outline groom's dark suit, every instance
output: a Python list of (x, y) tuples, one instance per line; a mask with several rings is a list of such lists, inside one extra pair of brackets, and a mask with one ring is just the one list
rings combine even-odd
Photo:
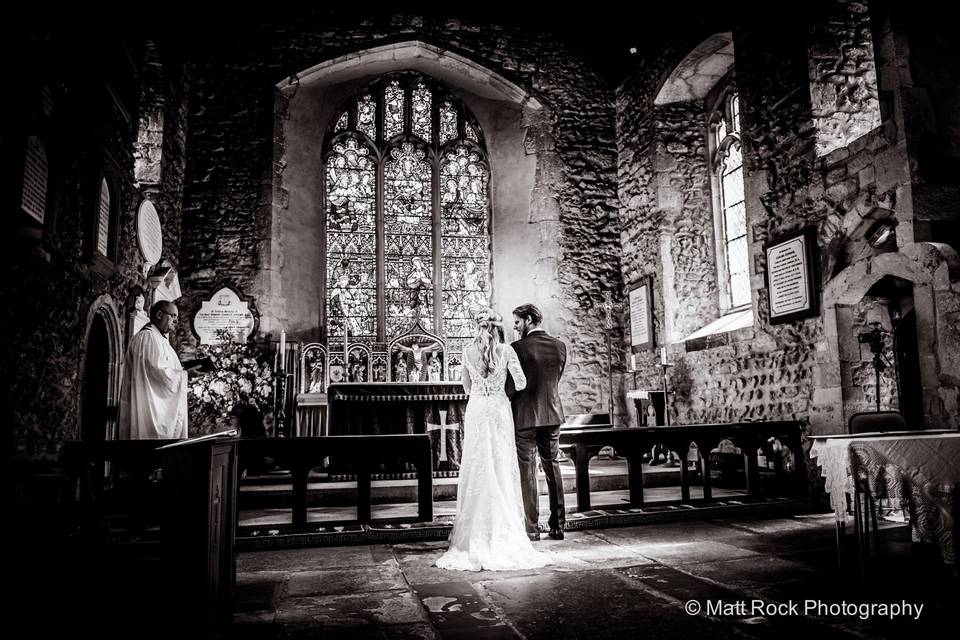
[(550, 508), (549, 527), (562, 531), (565, 523), (565, 510), (562, 480), (559, 464), (559, 438), (560, 426), (565, 420), (560, 398), (558, 386), (566, 361), (566, 347), (563, 342), (550, 336), (544, 330), (535, 330), (512, 344), (527, 379), (527, 386), (521, 391), (514, 391), (512, 379), (508, 380), (507, 392), (511, 397), (514, 418), (527, 532), (537, 533), (539, 516), (536, 454), (538, 450), (545, 474), (549, 492)]

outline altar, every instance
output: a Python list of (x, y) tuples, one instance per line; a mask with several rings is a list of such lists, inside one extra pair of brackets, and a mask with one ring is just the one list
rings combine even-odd
[(463, 439), (463, 419), (467, 398), (461, 382), (457, 381), (434, 382), (332, 383), (327, 390), (329, 413), (329, 435), (365, 435), (425, 433), (430, 436), (433, 452), (433, 469), (440, 471), (455, 471), (459, 469)]

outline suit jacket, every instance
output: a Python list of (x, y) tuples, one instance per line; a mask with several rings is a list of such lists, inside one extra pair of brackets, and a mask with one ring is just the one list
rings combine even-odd
[(523, 390), (514, 391), (512, 378), (507, 384), (507, 392), (511, 397), (516, 430), (541, 426), (553, 426), (562, 424), (565, 420), (558, 387), (566, 363), (566, 347), (564, 343), (541, 330), (530, 334), (512, 344), (527, 379), (527, 385)]

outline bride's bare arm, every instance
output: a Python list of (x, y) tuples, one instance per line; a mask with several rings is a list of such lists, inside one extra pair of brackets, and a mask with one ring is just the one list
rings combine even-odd
[(513, 378), (515, 389), (519, 391), (525, 388), (527, 384), (526, 377), (522, 369), (515, 351), (510, 345), (504, 345), (504, 353), (507, 358), (507, 365), (509, 372)]
[(466, 361), (469, 356), (466, 350), (462, 355), (463, 360), (461, 368), (461, 379), (465, 392), (469, 395), (472, 386), (472, 382), (470, 376), (469, 369), (466, 364)]

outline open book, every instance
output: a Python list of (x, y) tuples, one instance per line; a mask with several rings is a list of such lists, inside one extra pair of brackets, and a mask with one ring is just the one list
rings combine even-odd
[(158, 451), (181, 446), (189, 444), (222, 438), (231, 438), (238, 437), (239, 431), (234, 429), (198, 436), (192, 438), (181, 440), (177, 442), (162, 446), (157, 448)]
[(199, 367), (197, 370), (201, 372), (213, 372), (215, 369), (212, 359), (208, 356), (205, 357), (182, 362), (181, 364), (184, 369), (188, 370), (195, 367)]

